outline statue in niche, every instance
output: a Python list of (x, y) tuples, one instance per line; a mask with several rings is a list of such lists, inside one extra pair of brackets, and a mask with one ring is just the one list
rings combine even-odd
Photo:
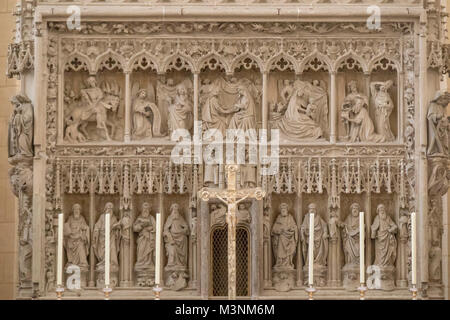
[(286, 203), (282, 203), (279, 208), (280, 212), (273, 225), (272, 230), (272, 243), (275, 260), (275, 268), (283, 268), (294, 269), (293, 258), (296, 252), (298, 240), (298, 227), (293, 217), (289, 213), (289, 208)]
[(64, 244), (67, 255), (67, 265), (75, 265), (80, 267), (81, 271), (88, 271), (89, 264), (88, 263), (87, 257), (89, 253), (90, 245), (90, 230), (83, 216), (81, 215), (82, 209), (80, 204), (74, 204), (72, 208), (72, 213), (69, 217), (64, 225)]
[(375, 258), (374, 265), (382, 267), (393, 267), (395, 263), (397, 251), (397, 239), (396, 241), (397, 226), (391, 218), (387, 213), (384, 204), (379, 204), (377, 207), (377, 214), (371, 227), (371, 238), (375, 240)]
[(131, 280), (131, 272), (130, 268), (129, 261), (131, 261), (131, 241), (132, 223), (131, 214), (130, 210), (123, 210), (123, 214), (122, 218), (118, 221), (117, 227), (119, 230), (119, 236), (120, 250), (119, 248), (120, 256), (121, 282), (121, 286), (130, 286)]
[(205, 163), (204, 168), (204, 182), (205, 186), (209, 187), (218, 186), (219, 184), (219, 164), (212, 163), (215, 158), (215, 154), (216, 150), (215, 148), (211, 150), (211, 160)]
[(134, 268), (137, 273), (138, 283), (139, 286), (149, 286), (153, 285), (153, 281), (151, 277), (154, 272), (155, 260), (156, 223), (154, 218), (151, 214), (151, 205), (145, 201), (142, 205), (141, 215), (136, 220), (133, 225), (133, 231), (139, 233), (137, 241), (136, 262)]
[(160, 112), (155, 103), (155, 96), (154, 87), (150, 84), (148, 85), (148, 89), (139, 88), (139, 83), (135, 83), (133, 86), (132, 93), (135, 98), (132, 104), (133, 116), (133, 127), (132, 134), (134, 138), (139, 139), (149, 138), (161, 136), (160, 130), (161, 122), (161, 117)]
[[(68, 140), (72, 139), (71, 142), (75, 142), (73, 136), (79, 137), (80, 134), (87, 140), (92, 139), (87, 130), (87, 126), (92, 122), (96, 122), (96, 128), (104, 133), (106, 140), (110, 141), (114, 137), (117, 125), (114, 120), (108, 118), (108, 112), (115, 115), (119, 107), (121, 91), (118, 83), (114, 81), (110, 82), (105, 81), (99, 88), (95, 76), (89, 76), (86, 81), (86, 88), (81, 89), (81, 98), (79, 102), (75, 102), (65, 119), (66, 130), (70, 126), (70, 134)], [(74, 134), (74, 130), (78, 130), (79, 134)]]
[(442, 224), (442, 216), (440, 207), (437, 199), (433, 198), (430, 200), (429, 217), (430, 240), (429, 263), (429, 277), (431, 281), (435, 281), (439, 282), (441, 279), (441, 264), (442, 254), (441, 243), (442, 235), (444, 231)]
[(28, 196), (24, 196), (22, 205), (21, 209), (19, 206), (19, 242), (20, 248), (18, 256), (19, 264), (19, 281), (22, 288), (31, 286), (32, 274), (32, 253), (33, 249), (32, 244), (33, 235), (32, 226), (32, 211), (30, 206), (30, 202)]
[[(317, 285), (321, 286), (325, 285), (326, 277), (328, 250), (328, 243), (329, 237), (328, 228), (326, 223), (317, 212), (317, 207), (315, 203), (311, 203), (308, 207), (308, 212), (305, 216), (300, 231), (303, 255), (305, 262), (304, 272), (307, 276), (309, 260), (308, 262), (309, 230), (309, 214), (314, 214), (314, 248), (313, 252), (314, 258), (314, 282), (317, 282)], [(307, 281), (307, 277), (305, 277), (305, 281)]]
[(168, 258), (166, 268), (179, 268), (177, 267), (186, 268), (187, 266), (187, 256), (188, 242), (189, 228), (187, 222), (180, 213), (178, 204), (173, 204), (170, 208), (170, 214), (165, 223), (163, 232), (166, 252)]
[(223, 137), (227, 136), (226, 135), (227, 123), (227, 116), (234, 111), (229, 109), (221, 104), (219, 96), (220, 90), (220, 86), (218, 82), (215, 82), (206, 86), (208, 88), (204, 88), (206, 92), (206, 97), (205, 101), (202, 105), (202, 118), (204, 126), (203, 128), (205, 131), (211, 129), (215, 129), (221, 132)]
[(345, 264), (344, 268), (351, 266), (359, 266), (360, 250), (360, 246), (359, 242), (360, 234), (359, 217), (360, 207), (358, 203), (353, 203), (350, 207), (350, 214), (346, 218), (342, 226), (343, 249), (344, 253), (345, 260)]
[(370, 118), (369, 113), (367, 109), (367, 101), (361, 96), (355, 96), (353, 100), (353, 105), (350, 112), (342, 112), (341, 115), (342, 118), (349, 123), (350, 127), (349, 142), (382, 142), (386, 141), (385, 136), (375, 133), (373, 122)]
[(252, 188), (256, 187), (257, 183), (257, 166), (254, 164), (250, 164), (249, 161), (249, 154), (247, 150), (245, 153), (245, 158), (246, 164), (244, 164), (240, 166), (241, 172), (241, 178), (240, 182), (242, 187), (247, 188)]
[(280, 137), (291, 141), (308, 140), (317, 140), (324, 137), (324, 135), (328, 130), (328, 116), (327, 93), (320, 86), (316, 86), (310, 83), (298, 80), (294, 82), (293, 91), (287, 105), (282, 109), (278, 104), (276, 114), (273, 115), (275, 122), (274, 127), (280, 129)]
[(447, 193), (449, 186), (449, 178), (448, 174), (446, 161), (440, 161), (440, 159), (432, 162), (432, 167), (428, 182), (428, 191), (430, 195), (437, 196), (443, 196)]
[(243, 223), (250, 224), (251, 220), (251, 216), (250, 212), (247, 208), (245, 204), (242, 203), (238, 205), (237, 216), (237, 222), (239, 223)]
[(395, 137), (391, 130), (390, 125), (390, 116), (394, 108), (394, 104), (388, 91), (393, 85), (393, 81), (389, 80), (385, 82), (373, 82), (370, 84), (371, 94), (374, 100), (375, 112), (375, 123), (376, 131), (378, 134), (383, 136), (386, 142), (394, 141)]
[(211, 215), (211, 219), (212, 225), (215, 224), (224, 224), (226, 221), (227, 208), (224, 204), (220, 203), (218, 204), (212, 204), (210, 209)]
[(33, 138), (34, 132), (34, 116), (33, 107), (31, 103), (31, 100), (24, 95), (20, 94), (13, 97), (11, 101), (14, 107), (9, 123), (8, 152), (8, 157), (22, 157), (29, 158), (34, 156)]
[(366, 103), (366, 106), (368, 106), (368, 97), (358, 92), (357, 82), (353, 80), (347, 84), (348, 93), (343, 102), (341, 110), (341, 115), (344, 125), (346, 135), (344, 139), (349, 141), (350, 137), (350, 128), (351, 130), (350, 122), (347, 120), (348, 116), (352, 111), (352, 109), (355, 104), (355, 100), (358, 96), (364, 99)]
[(277, 291), (285, 292), (291, 290), (295, 285), (295, 269), (293, 259), (297, 251), (298, 235), (298, 227), (293, 217), (289, 213), (289, 208), (286, 203), (282, 203), (279, 208), (280, 212), (273, 225), (271, 234), (272, 236), (272, 247), (275, 264), (273, 267), (273, 280), (274, 286)]
[(169, 136), (176, 130), (180, 129), (184, 129), (190, 131), (193, 126), (193, 106), (190, 97), (190, 92), (192, 89), (192, 85), (190, 81), (186, 80), (176, 86), (175, 93), (175, 97), (172, 103), (169, 104), (168, 110), (169, 116), (168, 120)]
[(256, 121), (255, 104), (254, 100), (249, 91), (244, 85), (239, 85), (237, 90), (238, 92), (238, 97), (236, 102), (233, 107), (235, 112), (232, 117), (229, 126), (230, 129), (241, 129), (245, 131), (252, 129), (256, 129)]
[(428, 155), (448, 155), (449, 151), (449, 141), (448, 132), (450, 127), (448, 122), (449, 122), (447, 115), (446, 107), (450, 102), (450, 93), (447, 92), (445, 93), (438, 91), (428, 107), (427, 120), (428, 118), (428, 147), (427, 151)]
[[(94, 227), (93, 236), (93, 242), (94, 252), (96, 257), (98, 261), (97, 266), (97, 271), (104, 276), (105, 256), (105, 217), (107, 213), (110, 214), (110, 270), (112, 274), (110, 279), (114, 285), (114, 278), (117, 282), (117, 273), (119, 269), (118, 258), (118, 254), (119, 242), (120, 238), (119, 231), (120, 226), (115, 215), (113, 210), (115, 206), (110, 202), (106, 203), (103, 213), (100, 216)], [(99, 285), (102, 283), (98, 280), (104, 280), (102, 279), (97, 279), (97, 284)]]

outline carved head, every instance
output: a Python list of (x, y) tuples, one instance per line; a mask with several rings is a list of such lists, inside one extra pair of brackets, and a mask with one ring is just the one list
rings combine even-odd
[(308, 213), (311, 214), (311, 213), (316, 214), (317, 212), (317, 207), (315, 203), (312, 203), (308, 205)]
[(142, 205), (142, 214), (144, 217), (148, 217), (150, 213), (151, 207), (151, 206), (148, 202), (144, 202)]
[(170, 210), (171, 214), (179, 215), (179, 205), (175, 203), (171, 205)]
[(241, 203), (242, 204), (239, 204), (238, 208), (240, 211), (245, 210), (246, 210), (246, 205)]
[(382, 92), (387, 92), (388, 89), (389, 91), (389, 88), (393, 85), (393, 81), (391, 80), (389, 80), (387, 81), (379, 87), (379, 90)]
[(287, 216), (288, 214), (289, 207), (287, 203), (283, 203), (279, 205), (280, 214), (283, 216)]
[(360, 209), (360, 205), (357, 203), (353, 203), (350, 208), (351, 208), (351, 213), (353, 217), (357, 217), (359, 215)]
[(86, 81), (86, 82), (88, 86), (88, 87), (92, 88), (96, 88), (97, 86), (97, 81), (95, 77), (93, 76), (89, 76)]
[(109, 202), (107, 203), (106, 203), (104, 212), (106, 213), (113, 214), (113, 210), (114, 206), (113, 203)]
[(349, 82), (347, 86), (348, 86), (348, 92), (351, 93), (356, 93), (358, 92), (357, 88), (357, 84), (356, 81), (353, 80)]
[(147, 91), (145, 89), (141, 89), (140, 91), (139, 89), (138, 96), (139, 98), (143, 99), (147, 98)]
[(82, 209), (80, 204), (74, 204), (72, 208), (74, 218), (76, 219), (80, 219), (79, 218), (81, 214), (81, 211)]
[(383, 204), (379, 204), (377, 207), (377, 214), (381, 215), (380, 216), (380, 218), (385, 219), (386, 217), (386, 212), (385, 205)]

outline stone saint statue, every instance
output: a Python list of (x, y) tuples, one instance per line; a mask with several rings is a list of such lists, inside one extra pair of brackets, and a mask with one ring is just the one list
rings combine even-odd
[(104, 270), (105, 258), (105, 219), (106, 213), (110, 213), (110, 256), (111, 272), (118, 271), (118, 265), (119, 232), (119, 225), (116, 217), (113, 211), (114, 206), (111, 202), (107, 202), (105, 206), (104, 212), (100, 216), (94, 227), (93, 240), (94, 252), (96, 256), (98, 261), (97, 266), (98, 270)]
[(394, 108), (394, 104), (388, 91), (394, 83), (390, 80), (384, 82), (372, 82), (370, 86), (372, 97), (374, 98), (375, 114), (375, 122), (376, 132), (384, 137), (387, 142), (395, 140), (395, 137), (391, 130), (390, 125), (390, 116)]
[(343, 243), (343, 247), (345, 259), (345, 264), (351, 266), (359, 266), (359, 258), (360, 254), (359, 245), (360, 247), (359, 240), (360, 235), (359, 232), (359, 217), (360, 207), (358, 203), (353, 203), (350, 208), (351, 212), (346, 218), (343, 224), (342, 233)]
[(33, 145), (34, 123), (34, 118), (33, 107), (30, 100), (25, 96), (20, 94), (15, 96), (11, 99), (11, 103), (15, 106), (9, 122), (8, 153), (9, 157), (19, 156), (26, 157), (33, 157), (34, 153)]
[(289, 208), (286, 203), (282, 203), (279, 208), (280, 212), (273, 225), (271, 235), (272, 233), (272, 243), (275, 261), (275, 268), (287, 268), (294, 269), (293, 258), (296, 252), (298, 240), (298, 227), (293, 217), (289, 213)]
[(397, 252), (397, 242), (396, 237), (397, 227), (396, 225), (386, 211), (384, 204), (379, 204), (377, 208), (377, 214), (371, 227), (371, 238), (375, 240), (375, 258), (374, 265), (382, 267), (393, 267), (395, 263)]
[(446, 108), (450, 101), (450, 93), (443, 93), (438, 91), (428, 107), (427, 120), (428, 118), (428, 147), (427, 151), (428, 155), (439, 154), (443, 155), (447, 155), (449, 151), (449, 142), (448, 133), (449, 127)]
[(314, 213), (314, 252), (313, 250), (314, 258), (314, 265), (323, 266), (327, 266), (328, 248), (328, 230), (326, 222), (317, 214), (317, 208), (316, 204), (312, 203), (308, 207), (308, 212), (303, 220), (303, 223), (301, 227), (301, 236), (303, 255), (305, 258), (305, 266), (308, 266), (308, 256), (309, 234), (309, 214)]
[(144, 89), (138, 90), (137, 97), (133, 103), (133, 137), (139, 139), (148, 138), (152, 138), (154, 134), (156, 136), (160, 136), (160, 130), (161, 116), (158, 108), (148, 97), (148, 92)]
[(155, 218), (150, 214), (151, 208), (150, 204), (145, 201), (142, 205), (142, 209), (141, 214), (134, 223), (133, 228), (134, 232), (138, 232), (139, 234), (137, 241), (137, 254), (136, 252), (137, 260), (135, 266), (135, 270), (138, 271), (154, 267), (155, 261), (155, 241), (156, 225)]
[(88, 270), (88, 263), (87, 258), (90, 247), (90, 231), (84, 217), (81, 215), (82, 209), (80, 204), (74, 204), (72, 208), (72, 213), (69, 217), (64, 225), (64, 244), (67, 255), (67, 265), (75, 265), (86, 271)]
[(187, 268), (187, 256), (188, 242), (189, 228), (187, 223), (179, 211), (179, 204), (173, 204), (170, 208), (170, 214), (167, 219), (164, 226), (164, 231), (163, 233), (166, 251), (166, 254), (168, 258), (166, 268), (180, 267)]
[(242, 203), (238, 205), (237, 215), (237, 219), (238, 223), (250, 223), (251, 221), (251, 216), (250, 212), (247, 208), (245, 204)]
[(189, 100), (189, 94), (188, 89), (184, 83), (180, 83), (176, 88), (176, 95), (174, 100), (172, 104), (170, 104), (168, 109), (169, 115), (168, 121), (169, 133), (169, 137), (175, 130), (180, 129), (191, 130), (193, 125), (193, 108), (192, 104)]

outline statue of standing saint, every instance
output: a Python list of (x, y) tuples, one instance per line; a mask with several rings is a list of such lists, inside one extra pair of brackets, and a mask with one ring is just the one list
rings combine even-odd
[(30, 100), (26, 96), (18, 94), (11, 99), (11, 102), (14, 106), (14, 110), (9, 123), (9, 133), (8, 156), (11, 157), (17, 156), (28, 157), (33, 157), (34, 153), (33, 144), (33, 134), (34, 118), (33, 107)]
[(188, 89), (185, 83), (180, 83), (176, 88), (176, 95), (174, 100), (172, 104), (170, 104), (168, 109), (169, 115), (168, 122), (169, 134), (169, 138), (175, 130), (180, 129), (184, 129), (190, 131), (193, 125), (193, 108), (192, 104), (190, 100)]
[(67, 255), (67, 265), (75, 265), (79, 267), (81, 271), (87, 271), (89, 266), (87, 260), (87, 256), (89, 252), (90, 244), (90, 231), (85, 219), (81, 214), (82, 210), (80, 204), (74, 204), (72, 208), (72, 213), (69, 217), (64, 225), (64, 244)]
[(393, 84), (392, 80), (389, 80), (385, 82), (372, 82), (370, 85), (371, 93), (374, 98), (375, 112), (375, 122), (376, 132), (384, 137), (386, 142), (394, 141), (395, 137), (391, 130), (390, 123), (390, 116), (394, 108), (394, 104), (392, 100), (388, 91)]
[(282, 203), (279, 208), (280, 212), (272, 228), (272, 242), (275, 260), (275, 268), (279, 268), (282, 267), (292, 269), (294, 268), (293, 259), (297, 248), (298, 236), (298, 227), (293, 217), (288, 212), (289, 208), (286, 203)]
[(135, 220), (133, 227), (134, 232), (138, 232), (139, 234), (137, 241), (137, 259), (135, 267), (137, 274), (138, 285), (140, 286), (153, 285), (152, 280), (150, 279), (154, 272), (155, 262), (155, 242), (156, 224), (155, 219), (151, 214), (151, 205), (145, 201), (142, 205), (141, 215)]

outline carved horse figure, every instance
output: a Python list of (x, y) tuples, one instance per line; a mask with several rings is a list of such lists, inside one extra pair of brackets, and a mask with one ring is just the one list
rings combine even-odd
[[(96, 122), (98, 129), (104, 130), (105, 136), (109, 142), (114, 135), (116, 128), (115, 122), (108, 118), (108, 110), (114, 114), (117, 112), (120, 104), (120, 95), (121, 91), (119, 86), (115, 81), (110, 83), (106, 82), (102, 83), (101, 88), (96, 88), (95, 84), (89, 89), (84, 89), (82, 102), (74, 106), (72, 110), (66, 118), (66, 124), (70, 123), (71, 127), (75, 126), (81, 135), (82, 135), (89, 140), (89, 135), (86, 129), (89, 123)], [(86, 93), (87, 90), (96, 90), (97, 95), (92, 95), (93, 99), (89, 97), (89, 93)], [(108, 127), (110, 127), (111, 131), (110, 133)]]

